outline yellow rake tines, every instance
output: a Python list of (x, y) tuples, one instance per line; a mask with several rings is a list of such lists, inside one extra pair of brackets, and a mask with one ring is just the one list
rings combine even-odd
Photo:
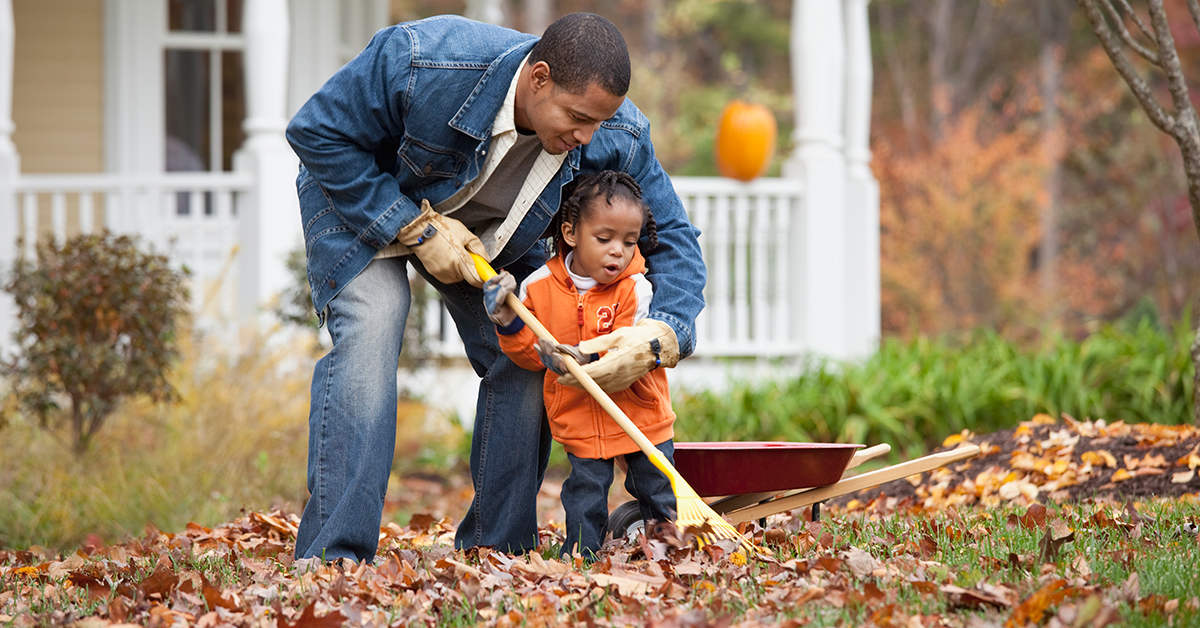
[(651, 458), (652, 462), (667, 476), (670, 481), (677, 500), (677, 515), (676, 526), (686, 531), (691, 528), (699, 546), (715, 544), (722, 539), (736, 541), (749, 557), (758, 556), (763, 551), (742, 534), (714, 510), (691, 488), (677, 471), (669, 465), (664, 456), (661, 461), (657, 458)]
[[(735, 541), (751, 556), (759, 556), (763, 551), (705, 503), (666, 458), (644, 435), (580, 365), (573, 360), (564, 360), (567, 369), (631, 438), (651, 461), (669, 480), (677, 501), (677, 515), (676, 526), (684, 530), (690, 527), (695, 535), (699, 546), (714, 544), (722, 539)], [(538, 338), (546, 339), (556, 345), (557, 341), (553, 336), (522, 303), (515, 294), (508, 294), (507, 303)], [(471, 254), (480, 278), (486, 281), (496, 274), (485, 258)]]

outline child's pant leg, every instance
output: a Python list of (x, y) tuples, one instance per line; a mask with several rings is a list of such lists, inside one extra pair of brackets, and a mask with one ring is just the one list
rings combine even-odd
[[(669, 480), (650, 460), (643, 452), (639, 451), (625, 455), (628, 470), (625, 482), (625, 488), (633, 496), (638, 499), (643, 520), (653, 519), (661, 521), (675, 520), (677, 510), (677, 502)], [(673, 466), (673, 440), (668, 440), (656, 446), (665, 456)]]
[(613, 460), (605, 460), (580, 458), (568, 453), (568, 458), (571, 464), (571, 473), (562, 488), (561, 499), (566, 515), (566, 537), (561, 553), (562, 557), (568, 557), (577, 551), (587, 558), (593, 558), (600, 548), (607, 533), (608, 515), (608, 493), (613, 480)]

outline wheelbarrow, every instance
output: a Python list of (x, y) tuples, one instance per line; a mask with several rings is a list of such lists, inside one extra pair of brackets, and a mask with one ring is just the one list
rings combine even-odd
[[(675, 444), (674, 466), (697, 494), (704, 498), (712, 509), (735, 524), (759, 519), (764, 528), (766, 517), (812, 506), (813, 521), (819, 519), (819, 504), (830, 499), (938, 468), (976, 456), (980, 451), (979, 446), (967, 445), (948, 451), (936, 453), (850, 477), (844, 474), (865, 462), (890, 452), (890, 445), (882, 444), (866, 448), (858, 444), (781, 442), (693, 442)], [(635, 535), (643, 526), (638, 501), (624, 502), (610, 514), (609, 528), (614, 534)]]

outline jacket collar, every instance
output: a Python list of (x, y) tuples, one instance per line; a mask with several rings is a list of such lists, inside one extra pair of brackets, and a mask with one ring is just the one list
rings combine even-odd
[(533, 39), (515, 45), (504, 52), (491, 63), (468, 98), (449, 123), (451, 127), (481, 141), (489, 138), (496, 115), (503, 103), (510, 85), (517, 71), (538, 39)]
[[(577, 290), (565, 266), (565, 253), (556, 255), (546, 263), (557, 284), (574, 294)], [(645, 259), (641, 253), (639, 247), (634, 247), (634, 257), (629, 264), (616, 279), (608, 284), (599, 284), (591, 290), (602, 291), (606, 290), (632, 275), (646, 272)]]

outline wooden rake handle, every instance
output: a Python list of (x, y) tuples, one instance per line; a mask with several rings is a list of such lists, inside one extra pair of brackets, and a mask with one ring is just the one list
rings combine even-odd
[[(563, 359), (567, 369), (631, 438), (659, 469), (670, 477), (672, 476), (663, 465), (669, 465), (661, 451), (657, 449), (641, 431), (578, 363), (571, 359)], [(507, 297), (506, 302), (523, 322), (532, 329), (537, 337), (549, 341), (555, 345), (559, 344), (552, 334), (546, 329), (519, 299), (516, 294), (510, 293)], [(496, 275), (489, 262), (477, 254), (471, 253), (478, 274), (485, 281)]]

